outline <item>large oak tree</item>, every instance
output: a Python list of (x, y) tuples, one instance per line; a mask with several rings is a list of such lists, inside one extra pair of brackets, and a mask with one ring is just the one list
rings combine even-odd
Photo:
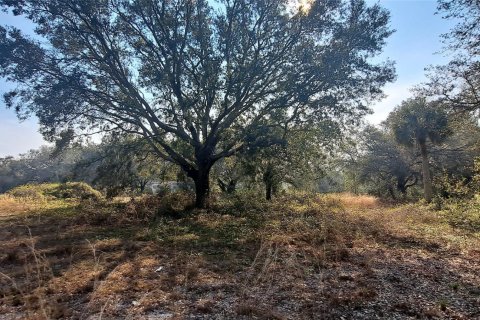
[(35, 114), (39, 119), (44, 135), (53, 139), (63, 130), (100, 132), (120, 130), (143, 137), (159, 157), (177, 164), (194, 180), (196, 188), (196, 207), (205, 207), (209, 189), (209, 172), (215, 162), (242, 149), (245, 144), (245, 137), (266, 122), (285, 127), (327, 119), (342, 121), (364, 115), (368, 101), (380, 97), (382, 85), (394, 78), (393, 64), (373, 62), (372, 58), (379, 53), (391, 31), (388, 26), (389, 14), (377, 5), (367, 6), (363, 0), (343, 1), (339, 0), (313, 1), (309, 10), (293, 10), (290, 1), (278, 0), (0, 0), (1, 5), (15, 14), (23, 15), (35, 23), (38, 37), (29, 38), (13, 27), (0, 27), (0, 76), (18, 84), (17, 88), (5, 95), (7, 105), (16, 109), (21, 116)]

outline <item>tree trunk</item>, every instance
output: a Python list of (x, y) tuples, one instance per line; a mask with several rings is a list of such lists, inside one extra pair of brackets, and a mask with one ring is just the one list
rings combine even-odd
[(406, 185), (407, 181), (404, 177), (401, 177), (397, 178), (397, 190), (401, 192), (402, 198), (404, 200), (406, 199), (407, 193), (407, 189)]
[(236, 187), (237, 181), (235, 180), (230, 180), (230, 181), (227, 187), (227, 193), (232, 194), (236, 192)]
[(236, 189), (236, 180), (231, 179), (228, 183), (224, 182), (222, 179), (218, 178), (217, 180), (219, 186), (222, 191), (228, 194), (232, 194), (235, 193)]
[(268, 164), (266, 169), (263, 175), (263, 180), (265, 184), (266, 196), (266, 200), (271, 200), (272, 198), (273, 191), (274, 185), (274, 173), (273, 166), (272, 164)]
[(427, 203), (430, 203), (432, 199), (433, 195), (432, 183), (430, 174), (429, 165), (428, 154), (426, 144), (426, 142), (420, 142), (420, 148), (422, 160), (422, 172), (423, 176), (424, 192), (424, 196)]
[(392, 186), (389, 186), (388, 189), (390, 195), (392, 199), (392, 200), (396, 200), (395, 194)]
[(272, 195), (273, 187), (272, 183), (268, 182), (266, 182), (266, 200), (270, 201), (272, 199)]
[(148, 183), (148, 181), (146, 180), (141, 180), (139, 184), (140, 189), (140, 193), (144, 193), (146, 186)]
[(210, 191), (209, 182), (209, 178), (210, 168), (207, 169), (199, 170), (194, 178), (196, 198), (195, 201), (195, 207), (201, 209), (207, 208), (208, 203), (208, 199)]

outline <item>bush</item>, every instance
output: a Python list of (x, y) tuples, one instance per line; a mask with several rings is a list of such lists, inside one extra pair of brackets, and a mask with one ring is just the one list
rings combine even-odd
[(54, 183), (30, 184), (17, 187), (7, 192), (10, 195), (16, 198), (24, 198), (38, 200), (47, 198), (62, 199), (83, 199), (100, 200), (102, 197), (101, 193), (85, 183), (81, 182), (69, 182), (64, 184)]
[(133, 200), (127, 204), (124, 211), (129, 217), (131, 219), (148, 221), (157, 216), (161, 216), (180, 217), (187, 210), (193, 207), (193, 194), (183, 191), (178, 191), (159, 195), (144, 195), (143, 197)]
[(434, 178), (434, 183), (437, 190), (437, 197), (448, 199), (472, 199), (476, 195), (480, 193), (480, 157), (474, 161), (473, 171), (471, 176), (451, 176), (446, 172), (439, 176)]
[(447, 205), (445, 211), (445, 216), (448, 222), (452, 227), (456, 228), (463, 229), (470, 232), (480, 232), (480, 198), (478, 194), (475, 199), (468, 201), (464, 201), (452, 202)]
[(31, 186), (20, 186), (22, 187), (17, 187), (12, 190), (8, 192), (8, 194), (16, 198), (25, 198), (29, 199), (38, 200), (43, 199), (43, 195), (37, 190), (34, 188), (29, 187)]
[(225, 214), (231, 214), (235, 215), (241, 213), (250, 212), (254, 213), (258, 212), (262, 212), (268, 208), (271, 203), (266, 200), (264, 195), (260, 193), (255, 190), (239, 190), (233, 194), (223, 194), (219, 196), (215, 194), (212, 195), (212, 210)]
[(58, 185), (56, 184), (28, 184), (16, 187), (8, 191), (7, 194), (16, 198), (35, 200), (43, 200), (45, 197), (46, 190), (54, 188)]
[(99, 200), (103, 197), (100, 192), (96, 190), (86, 183), (82, 182), (66, 182), (68, 183), (58, 185), (58, 187), (53, 190), (49, 193), (56, 198), (63, 199), (80, 199), (84, 200), (89, 199), (95, 200)]

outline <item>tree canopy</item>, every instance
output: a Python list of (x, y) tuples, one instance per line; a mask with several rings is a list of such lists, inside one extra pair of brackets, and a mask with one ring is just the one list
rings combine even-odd
[(120, 131), (138, 135), (147, 141), (158, 157), (177, 164), (195, 181), (198, 207), (204, 207), (209, 188), (208, 180), (210, 169), (215, 162), (244, 148), (245, 138), (268, 120), (269, 125), (288, 126), (328, 119), (344, 122), (366, 114), (368, 101), (382, 96), (381, 87), (395, 77), (391, 62), (375, 63), (370, 59), (379, 53), (392, 31), (388, 28), (389, 14), (378, 5), (367, 6), (363, 0), (343, 1), (338, 0), (314, 1), (309, 10), (291, 11), (287, 0), (171, 0), (25, 0), (21, 1), (1, 0), (1, 6), (34, 21), (39, 38), (29, 38), (13, 27), (0, 27), (0, 76), (19, 85), (5, 96), (7, 105), (14, 108), (20, 116), (37, 115), (44, 135), (52, 139), (65, 130), (100, 132)]
[(363, 130), (361, 137), (362, 137), (361, 146), (363, 150), (359, 158), (359, 167), (354, 169), (359, 170), (359, 178), (360, 182), (367, 183), (371, 185), (368, 191), (381, 196), (388, 194), (394, 199), (397, 197), (395, 191), (400, 192), (402, 197), (406, 198), (407, 189), (416, 185), (418, 181), (418, 176), (414, 166), (416, 158), (407, 148), (403, 148), (398, 144), (386, 127), (382, 130), (369, 126)]
[(426, 87), (419, 89), (428, 95), (433, 96), (444, 101), (451, 108), (457, 111), (466, 112), (473, 112), (478, 118), (480, 109), (480, 3), (475, 0), (438, 0), (438, 13), (442, 15), (444, 19), (454, 20), (456, 24), (450, 32), (442, 35), (445, 51), (451, 55), (453, 52), (453, 58), (448, 64), (439, 66), (430, 67), (428, 74), (430, 80)]
[(434, 143), (438, 143), (444, 141), (446, 137), (450, 134), (450, 129), (448, 125), (448, 115), (437, 103), (427, 102), (425, 97), (418, 97), (403, 101), (389, 116), (387, 120), (397, 141), (401, 144), (408, 146), (413, 146), (426, 143), (427, 139)]

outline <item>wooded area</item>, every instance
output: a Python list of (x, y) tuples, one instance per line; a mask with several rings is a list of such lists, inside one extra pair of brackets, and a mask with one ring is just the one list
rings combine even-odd
[(438, 14), (457, 23), (442, 39), (450, 63), (427, 68), (428, 81), (419, 85), (377, 126), (363, 121), (373, 104), (384, 97), (384, 87), (395, 80), (395, 62), (378, 59), (391, 33), (390, 13), (379, 4), (362, 1), (216, 0), (0, 0), (0, 6), (8, 13), (29, 19), (35, 26), (35, 37), (11, 26), (0, 26), (0, 76), (16, 86), (4, 94), (4, 103), (22, 119), (38, 117), (41, 133), (50, 144), (20, 155), (0, 158), (0, 318), (10, 319), (127, 319), (395, 319), (418, 318), (473, 319), (480, 317), (480, 4), (474, 0), (438, 0)]

